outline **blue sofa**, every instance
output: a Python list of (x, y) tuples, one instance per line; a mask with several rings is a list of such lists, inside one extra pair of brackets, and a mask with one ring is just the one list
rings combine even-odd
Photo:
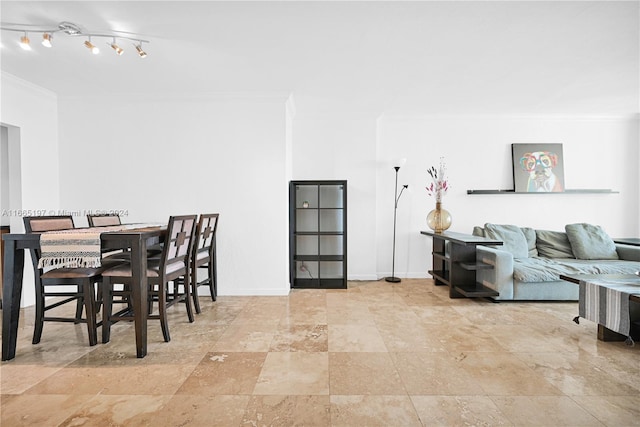
[(560, 274), (585, 274), (634, 273), (640, 270), (640, 247), (615, 243), (600, 227), (587, 224), (571, 224), (566, 226), (564, 232), (540, 230), (512, 225), (500, 225), (487, 223), (484, 227), (475, 227), (472, 234), (502, 240), (505, 245), (496, 247), (477, 246), (477, 259), (493, 266), (493, 269), (482, 269), (477, 271), (477, 278), (479, 282), (499, 292), (495, 300), (534, 300), (577, 301), (579, 297), (579, 287), (572, 283), (559, 279)]

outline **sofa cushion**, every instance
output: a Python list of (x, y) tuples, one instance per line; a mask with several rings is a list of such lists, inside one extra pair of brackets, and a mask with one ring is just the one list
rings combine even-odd
[(619, 260), (606, 260), (596, 261), (590, 260), (568, 259), (526, 258), (528, 259), (514, 259), (513, 268), (513, 278), (518, 281), (523, 282), (539, 282), (558, 281), (561, 274), (631, 274), (640, 269), (640, 262)]
[(562, 232), (543, 230), (536, 230), (536, 245), (539, 256), (549, 258), (575, 258), (569, 241), (566, 233)]
[(529, 251), (526, 238), (520, 227), (513, 225), (505, 225), (486, 223), (484, 228), (486, 237), (497, 240), (501, 240), (503, 244), (500, 248), (505, 251), (510, 252), (514, 258), (528, 258)]
[(595, 259), (601, 260), (608, 259), (619, 259), (615, 244), (609, 235), (600, 226), (583, 223), (567, 224), (565, 230), (573, 252), (578, 259), (592, 260)]

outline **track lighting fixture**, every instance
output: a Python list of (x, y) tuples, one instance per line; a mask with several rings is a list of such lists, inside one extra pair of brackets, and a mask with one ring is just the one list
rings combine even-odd
[(123, 48), (122, 48), (116, 44), (116, 41), (114, 37), (113, 40), (111, 44), (109, 44), (111, 48), (115, 51), (117, 55), (122, 55), (124, 51)]
[(26, 32), (25, 31), (24, 36), (23, 35), (20, 39), (20, 44), (19, 42), (20, 47), (24, 50), (31, 50), (30, 41)]
[(43, 33), (43, 36), (42, 45), (49, 48), (52, 47), (52, 35), (49, 33)]
[(147, 54), (142, 48), (142, 43), (139, 44), (135, 46), (135, 47), (138, 53), (138, 54), (141, 58), (145, 58), (147, 55)]
[(99, 52), (99, 48), (91, 43), (91, 38), (90, 36), (88, 40), (84, 42), (84, 45), (89, 49), (90, 49), (93, 54), (98, 54)]
[(92, 38), (107, 38), (112, 40), (106, 43), (114, 50), (117, 55), (123, 55), (124, 49), (117, 43), (126, 40), (132, 41), (140, 58), (144, 58), (148, 55), (142, 48), (142, 44), (150, 42), (137, 37), (132, 37), (130, 33), (124, 33), (112, 30), (103, 33), (84, 31), (79, 25), (65, 21), (58, 23), (57, 27), (53, 27), (46, 25), (41, 25), (0, 23), (0, 30), (19, 32), (24, 34), (20, 37), (20, 47), (25, 50), (31, 50), (30, 40), (27, 33), (33, 33), (42, 34), (42, 45), (48, 48), (53, 46), (52, 40), (54, 33), (61, 33), (71, 37), (81, 36), (88, 38), (83, 44), (95, 54), (99, 54), (99, 49), (96, 45), (92, 43)]

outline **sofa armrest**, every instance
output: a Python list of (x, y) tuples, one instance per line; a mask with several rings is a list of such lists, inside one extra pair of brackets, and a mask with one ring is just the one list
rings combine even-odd
[(619, 258), (623, 260), (634, 261), (640, 261), (640, 246), (636, 246), (623, 244), (616, 244), (616, 248)]
[(513, 299), (514, 290), (513, 287), (513, 256), (510, 252), (485, 246), (477, 246), (476, 251), (476, 257), (478, 262), (482, 262), (493, 266), (493, 269), (480, 269), (476, 271), (477, 280), (484, 285), (496, 291), (501, 295), (495, 299)]

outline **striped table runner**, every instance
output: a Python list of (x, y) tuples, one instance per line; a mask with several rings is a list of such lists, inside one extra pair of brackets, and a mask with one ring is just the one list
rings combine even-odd
[(141, 228), (159, 226), (156, 224), (125, 224), (110, 226), (84, 228), (45, 232), (40, 235), (41, 256), (37, 268), (96, 268), (101, 266), (102, 253), (100, 235), (105, 232), (120, 231)]
[(609, 329), (626, 336), (630, 337), (629, 295), (640, 295), (640, 277), (637, 279), (610, 279), (602, 280), (594, 279), (586, 281), (580, 280), (579, 301), (579, 316), (604, 326)]

